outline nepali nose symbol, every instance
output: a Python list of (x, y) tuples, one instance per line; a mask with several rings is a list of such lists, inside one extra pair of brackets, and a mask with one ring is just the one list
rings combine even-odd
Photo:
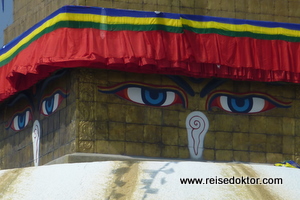
[(33, 150), (34, 162), (34, 166), (38, 166), (39, 164), (39, 153), (40, 141), (40, 137), (41, 133), (40, 124), (38, 120), (35, 120), (33, 127), (32, 134)]
[(206, 134), (209, 127), (209, 123), (207, 118), (202, 112), (198, 111), (194, 111), (187, 116), (186, 121), (186, 126), (188, 137), (188, 146), (191, 158), (196, 160), (200, 160), (202, 159), (202, 155), (204, 148), (204, 139)]

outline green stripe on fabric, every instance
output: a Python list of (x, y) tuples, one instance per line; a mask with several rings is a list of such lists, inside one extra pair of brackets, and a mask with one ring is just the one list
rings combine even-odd
[(262, 34), (250, 32), (244, 32), (232, 31), (228, 31), (220, 29), (210, 28), (208, 29), (196, 28), (188, 26), (184, 26), (184, 29), (193, 32), (200, 34), (216, 34), (228, 36), (233, 37), (248, 37), (256, 39), (271, 40), (282, 40), (290, 42), (300, 42), (300, 37), (296, 37), (283, 35), (272, 35)]
[(158, 24), (144, 25), (122, 24), (106, 24), (94, 22), (86, 22), (70, 21), (66, 21), (62, 26), (62, 27), (75, 28), (92, 28), (109, 31), (152, 31), (159, 30), (176, 33), (183, 33), (183, 31), (182, 27), (178, 27), (162, 25)]

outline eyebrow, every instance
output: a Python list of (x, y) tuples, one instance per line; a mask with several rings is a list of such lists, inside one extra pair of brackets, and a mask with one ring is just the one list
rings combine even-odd
[(201, 91), (200, 93), (200, 97), (204, 98), (202, 97), (204, 97), (214, 89), (215, 89), (227, 81), (229, 80), (227, 79), (219, 79), (213, 78), (212, 80), (207, 83)]
[(42, 84), (39, 90), (37, 91), (35, 96), (33, 97), (37, 99), (38, 99), (38, 109), (40, 109), (40, 102), (44, 91), (47, 86), (48, 86), (49, 82), (50, 82), (56, 79), (61, 77), (66, 74), (67, 70), (68, 69), (64, 69), (62, 70), (61, 70), (57, 72), (52, 76), (44, 80), (44, 82), (42, 82)]
[[(200, 97), (204, 97), (212, 91), (227, 81), (228, 81), (228, 79), (224, 79), (214, 78), (206, 84), (200, 92)], [(169, 78), (174, 82), (180, 87), (186, 91), (186, 92), (192, 96), (195, 96), (195, 93), (191, 86), (185, 81), (182, 77), (173, 75), (165, 75)], [(195, 83), (201, 83), (206, 79), (204, 78), (197, 78), (189, 77), (189, 80)]]
[(20, 93), (19, 93), (16, 98), (14, 98), (12, 102), (8, 103), (7, 105), (10, 107), (14, 106), (20, 99), (25, 98), (27, 100), (28, 100), (29, 103), (32, 108), (33, 109), (34, 109), (34, 105), (32, 100), (30, 99), (29, 95), (24, 92)]
[(42, 84), (42, 86), (39, 92), (43, 92), (46, 87), (49, 83), (50, 82), (64, 75), (65, 73), (66, 75), (67, 70), (65, 69), (60, 71), (59, 71), (54, 75), (46, 79)]
[(186, 92), (192, 96), (195, 96), (195, 93), (191, 86), (182, 78), (180, 76), (170, 75), (165, 75), (169, 78), (174, 82), (180, 87), (186, 91), (184, 92)]

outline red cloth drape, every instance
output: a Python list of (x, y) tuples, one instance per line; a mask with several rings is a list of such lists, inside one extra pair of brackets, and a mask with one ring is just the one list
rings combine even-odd
[(89, 28), (80, 29), (70, 28), (61, 28), (42, 36), (23, 50), (7, 64), (0, 68), (0, 102), (17, 92), (27, 89), (39, 81), (45, 78), (55, 71), (62, 68), (86, 67), (111, 69), (131, 72), (144, 73), (172, 74), (203, 78), (214, 77), (228, 78), (236, 80), (270, 81), (281, 81), (299, 83), (300, 79), (299, 57), (300, 49), (299, 43), (279, 40), (263, 40), (244, 37), (232, 37), (215, 34), (199, 34), (187, 31), (183, 33), (173, 33), (162, 31), (106, 31)]

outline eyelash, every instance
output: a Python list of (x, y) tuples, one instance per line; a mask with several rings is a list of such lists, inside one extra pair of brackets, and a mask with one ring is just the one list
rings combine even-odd
[(252, 114), (264, 112), (272, 109), (277, 107), (282, 108), (286, 108), (290, 107), (289, 103), (285, 103), (278, 100), (268, 95), (261, 93), (255, 93), (239, 94), (231, 93), (227, 91), (217, 91), (211, 94), (210, 94), (207, 100), (206, 105), (206, 110), (212, 110), (213, 106), (219, 108), (227, 112), (233, 113), (244, 114)]
[(165, 107), (170, 106), (176, 104), (182, 104), (186, 109), (187, 105), (187, 98), (185, 92), (180, 89), (176, 87), (170, 86), (159, 86), (151, 85), (135, 82), (124, 82), (126, 83), (121, 83), (111, 87), (99, 87), (99, 92), (106, 93), (112, 93), (117, 95), (124, 99), (137, 104), (158, 107)]

